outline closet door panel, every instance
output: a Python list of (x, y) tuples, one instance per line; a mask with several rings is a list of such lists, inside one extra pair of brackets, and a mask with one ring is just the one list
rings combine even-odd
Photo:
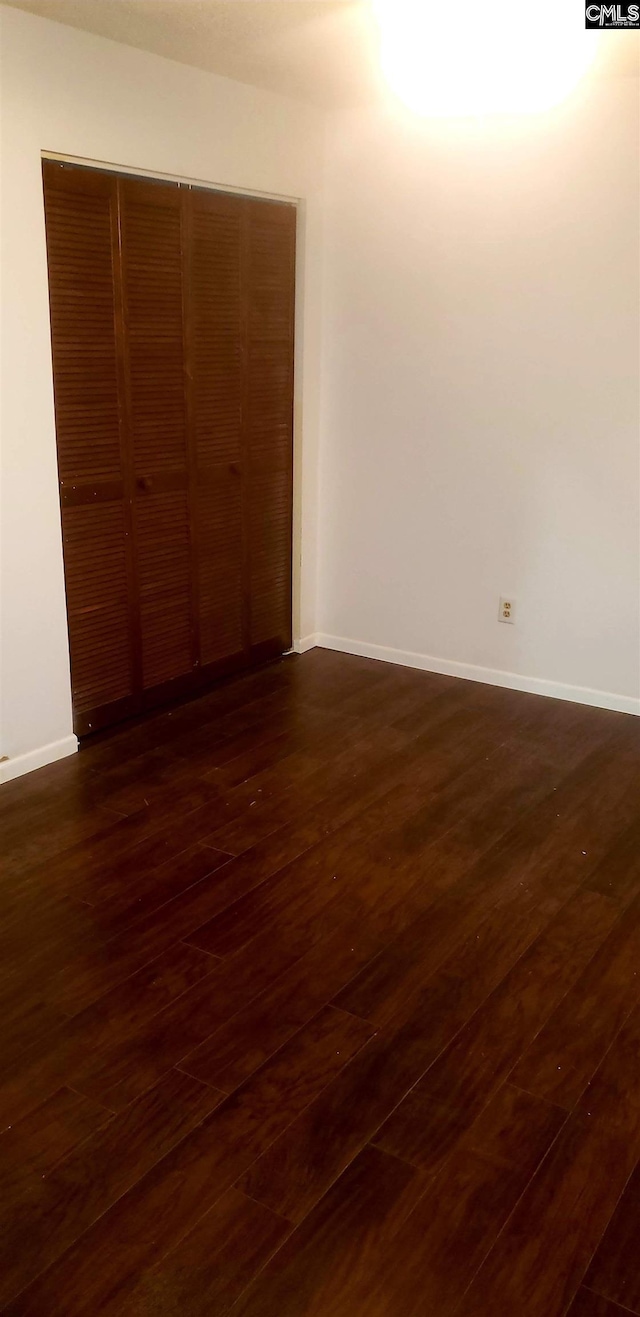
[(119, 184), (121, 196), (123, 248), (123, 270), (131, 416), (131, 442), (135, 475), (146, 478), (157, 471), (186, 471), (186, 430), (183, 319), (182, 252), (180, 196), (177, 186), (123, 180)]
[(69, 628), (74, 714), (87, 716), (85, 730), (90, 730), (100, 720), (97, 710), (131, 696), (133, 689), (127, 577), (125, 512), (122, 499), (63, 507), (62, 518), (68, 621)]
[(163, 701), (199, 689), (218, 673), (232, 671), (280, 653), (291, 644), (291, 546), (295, 212), (291, 206), (45, 161), (44, 174), (58, 455), (75, 727), (80, 736)]
[(295, 275), (295, 209), (290, 206), (252, 200), (249, 204), (246, 277), (247, 297), (247, 391), (245, 437), (248, 471), (248, 529), (250, 572), (250, 639), (253, 652), (288, 649), (291, 644), (292, 473), (294, 297)]
[(132, 627), (131, 561), (128, 525), (122, 433), (118, 391), (115, 272), (118, 236), (115, 180), (105, 175), (72, 169), (56, 162), (43, 163), (57, 445), (75, 730), (82, 734), (110, 717), (108, 709), (129, 701), (134, 689), (134, 639)]
[(243, 652), (243, 569), (242, 506), (240, 480), (236, 474), (223, 472), (209, 474), (208, 478), (201, 480), (198, 489), (200, 632), (201, 658), (203, 665), (218, 662)]
[(118, 479), (122, 478), (118, 405), (112, 249), (113, 193), (109, 180), (76, 175), (60, 166), (49, 165), (45, 167), (47, 238), (50, 279), (50, 301), (60, 484)]
[(122, 267), (130, 443), (134, 480), (134, 539), (139, 597), (142, 685), (146, 690), (190, 673), (194, 665), (193, 606), (191, 583), (191, 555), (183, 310), (183, 245), (180, 192), (177, 186), (125, 180), (119, 181), (122, 235)]
[(190, 228), (188, 352), (197, 494), (197, 541), (198, 617), (201, 663), (205, 665), (237, 659), (240, 663), (246, 649), (247, 614), (243, 528), (244, 467), (242, 435), (243, 429), (244, 371), (242, 283), (241, 279), (243, 199), (194, 189), (189, 196)]
[(143, 687), (148, 689), (162, 684), (191, 671), (191, 630), (190, 513), (185, 489), (156, 490), (152, 488), (136, 500), (136, 527), (138, 582), (142, 647)]
[(247, 433), (252, 458), (257, 461), (276, 459), (286, 464), (290, 462), (291, 449), (292, 401), (291, 395), (292, 377), (289, 347), (259, 342), (251, 345), (248, 357), (247, 406)]
[(190, 360), (193, 389), (193, 414), (198, 467), (202, 469), (241, 460), (243, 371), (241, 277), (241, 243), (242, 203), (240, 199), (195, 189), (191, 194), (190, 308), (191, 320)]
[(261, 468), (254, 466), (252, 471), (249, 522), (251, 545), (251, 646), (273, 644), (275, 652), (281, 652), (291, 646), (291, 515), (290, 470), (284, 467), (279, 470), (270, 464)]

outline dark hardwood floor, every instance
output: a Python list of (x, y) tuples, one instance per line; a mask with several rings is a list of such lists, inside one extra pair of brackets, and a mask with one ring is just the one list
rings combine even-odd
[(198, 700), (96, 740), (76, 756), (6, 785), (0, 791), (3, 873), (0, 889), (0, 1308), (14, 1317), (221, 1317), (623, 1317), (640, 1312), (640, 726), (635, 718), (316, 650), (230, 682)]

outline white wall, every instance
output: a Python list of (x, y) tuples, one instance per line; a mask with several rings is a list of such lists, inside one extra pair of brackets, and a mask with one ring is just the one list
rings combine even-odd
[[(326, 287), (318, 629), (324, 643), (423, 664), (640, 712), (639, 583), (639, 127), (637, 78), (598, 78), (555, 111), (510, 122), (430, 127), (390, 107), (337, 116), (328, 134)], [(517, 625), (498, 624), (498, 595), (511, 593), (517, 598)]]
[(73, 748), (51, 373), (46, 260), (40, 152), (51, 152), (222, 185), (304, 199), (300, 246), (296, 450), (297, 503), (305, 512), (299, 521), (296, 560), (302, 550), (302, 571), (297, 573), (295, 634), (314, 630), (316, 566), (315, 552), (320, 340), (323, 119), (313, 108), (1, 6), (2, 186), (2, 359), (0, 651), (1, 667), (0, 754), (10, 757), (0, 772), (5, 777)]
[[(431, 128), (387, 105), (330, 117), (328, 182), (323, 192), (323, 117), (312, 108), (1, 6), (3, 215), (1, 260), (3, 335), (1, 394), (0, 756), (0, 779), (73, 748), (56, 464), (40, 158), (42, 151), (304, 199), (301, 255), (296, 460), (299, 541), (304, 562), (297, 581), (296, 634), (326, 643), (640, 711), (640, 467), (638, 372), (639, 126), (637, 80), (596, 79), (557, 111), (511, 123)], [(497, 623), (498, 595), (510, 591), (518, 598), (516, 627)], [(321, 427), (319, 513), (317, 468)]]

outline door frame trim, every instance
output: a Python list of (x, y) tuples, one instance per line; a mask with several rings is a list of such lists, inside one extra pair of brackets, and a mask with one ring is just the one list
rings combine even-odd
[(305, 200), (298, 196), (267, 191), (255, 188), (234, 186), (218, 181), (205, 180), (189, 176), (146, 169), (142, 167), (123, 166), (113, 162), (96, 160), (44, 149), (40, 152), (42, 160), (49, 160), (90, 169), (154, 181), (176, 183), (197, 188), (263, 200), (272, 200), (298, 206)]

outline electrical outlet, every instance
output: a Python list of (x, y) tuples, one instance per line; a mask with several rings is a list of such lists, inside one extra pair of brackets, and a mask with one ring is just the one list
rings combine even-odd
[(498, 620), (504, 623), (515, 624), (515, 601), (513, 596), (501, 596), (499, 603), (499, 611)]

